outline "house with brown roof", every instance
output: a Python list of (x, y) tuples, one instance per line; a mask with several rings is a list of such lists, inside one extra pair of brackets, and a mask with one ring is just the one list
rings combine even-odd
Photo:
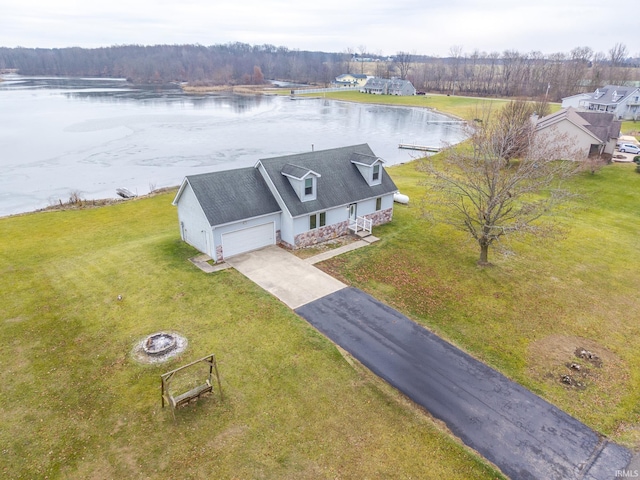
[(621, 122), (615, 118), (614, 113), (602, 113), (590, 111), (581, 111), (569, 106), (554, 113), (538, 119), (536, 125), (536, 131), (543, 134), (548, 133), (566, 134), (571, 138), (575, 139), (576, 144), (585, 156), (592, 156), (606, 154), (611, 155), (615, 152), (616, 141), (620, 134)]

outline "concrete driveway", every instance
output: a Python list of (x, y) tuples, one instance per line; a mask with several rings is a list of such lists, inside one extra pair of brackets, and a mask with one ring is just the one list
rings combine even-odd
[(272, 246), (235, 256), (224, 261), (293, 309), (335, 292), (346, 287), (346, 285), (310, 264), (277, 246)]
[(506, 377), (433, 334), (393, 309), (355, 288), (345, 288), (298, 308), (296, 312), (329, 338), (346, 350), (371, 370), (446, 424), (449, 429), (465, 443), (496, 465), (512, 479), (571, 480), (615, 479), (629, 464), (632, 455), (628, 450), (610, 442), (582, 423)]

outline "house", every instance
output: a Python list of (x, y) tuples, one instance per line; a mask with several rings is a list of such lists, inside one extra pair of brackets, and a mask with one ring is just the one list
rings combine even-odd
[(377, 77), (370, 77), (367, 81), (363, 88), (362, 87), (361, 92), (366, 93), (382, 95), (399, 95), (404, 96), (416, 94), (416, 90), (410, 81), (405, 80), (401, 80), (397, 78), (385, 79)]
[(556, 132), (560, 134), (566, 134), (575, 139), (578, 147), (585, 156), (590, 156), (606, 154), (614, 154), (616, 141), (620, 134), (621, 122), (615, 118), (613, 113), (601, 113), (589, 111), (582, 111), (569, 107), (536, 120), (536, 132), (549, 133)]
[(216, 261), (269, 245), (278, 244), (294, 249), (339, 237), (362, 227), (382, 224), (391, 221), (393, 213), (393, 194), (398, 190), (383, 166), (383, 160), (376, 156), (367, 144), (261, 159), (252, 167), (188, 176), (183, 181), (173, 202), (177, 206), (181, 238)]
[(352, 74), (342, 74), (335, 78), (334, 84), (341, 87), (360, 87), (365, 85), (369, 76), (362, 74)]
[(565, 108), (572, 107), (578, 109), (586, 109), (588, 106), (588, 101), (593, 95), (589, 93), (581, 93), (571, 96), (562, 98), (561, 108)]
[(609, 113), (614, 114), (618, 120), (636, 120), (640, 119), (640, 88), (612, 85), (597, 88), (594, 93), (580, 94), (563, 98), (561, 106), (566, 107), (570, 106), (590, 111)]

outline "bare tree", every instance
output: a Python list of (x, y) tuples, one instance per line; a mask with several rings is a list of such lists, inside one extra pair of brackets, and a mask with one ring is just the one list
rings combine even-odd
[(450, 47), (449, 54), (451, 58), (451, 86), (450, 88), (451, 94), (455, 94), (456, 86), (458, 83), (460, 74), (459, 72), (460, 68), (460, 64), (463, 58), (463, 49), (462, 45), (455, 45)]
[(399, 71), (400, 79), (405, 80), (411, 67), (412, 67), (413, 57), (410, 53), (401, 51), (396, 54), (394, 65)]
[[(489, 265), (488, 257), (489, 247), (506, 235), (525, 234), (542, 235), (546, 230), (540, 218), (551, 212), (556, 204), (569, 196), (569, 192), (562, 187), (562, 181), (578, 171), (578, 163), (559, 159), (579, 159), (579, 154), (572, 147), (574, 143), (566, 134), (558, 133), (539, 135), (532, 129), (525, 132), (527, 146), (519, 159), (509, 162), (496, 154), (495, 141), (496, 130), (489, 117), (487, 121), (478, 122), (468, 144), (458, 147), (446, 149), (443, 153), (441, 167), (428, 160), (423, 161), (421, 168), (429, 174), (426, 184), (435, 202), (444, 206), (440, 213), (442, 220), (467, 233), (477, 242), (480, 248), (479, 265)], [(514, 139), (517, 144), (524, 139)]]
[(478, 132), (485, 136), (482, 143), (487, 145), (490, 149), (489, 156), (503, 159), (508, 164), (511, 159), (521, 157), (527, 153), (535, 126), (531, 118), (537, 105), (523, 100), (516, 100), (510, 102), (502, 108), (488, 124), (485, 128)]
[(621, 67), (623, 66), (628, 55), (628, 51), (626, 45), (617, 42), (609, 51), (609, 82), (616, 85), (624, 82), (624, 74)]
[(365, 66), (364, 58), (366, 54), (368, 48), (364, 45), (360, 45), (359, 44), (358, 49), (360, 53), (360, 74), (364, 74), (364, 64)]

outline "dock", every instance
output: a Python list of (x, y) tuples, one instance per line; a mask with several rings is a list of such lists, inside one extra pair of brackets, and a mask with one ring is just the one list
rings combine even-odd
[(441, 148), (439, 147), (427, 146), (414, 144), (400, 143), (398, 147), (398, 148), (405, 149), (417, 150), (431, 152), (440, 152)]

